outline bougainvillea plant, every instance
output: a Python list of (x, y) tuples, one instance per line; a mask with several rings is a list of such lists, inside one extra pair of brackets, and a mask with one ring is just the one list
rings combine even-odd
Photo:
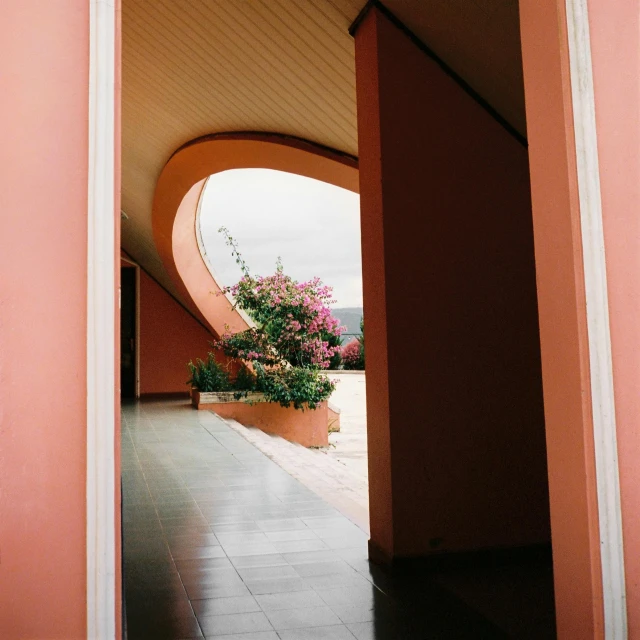
[(341, 353), (343, 368), (349, 370), (365, 370), (365, 360), (364, 341), (365, 337), (364, 330), (364, 321), (361, 317), (360, 326), (361, 332), (360, 336), (354, 339), (343, 347)]
[(319, 371), (328, 367), (340, 351), (340, 335), (345, 330), (331, 314), (332, 291), (317, 278), (300, 283), (284, 273), (282, 265), (278, 259), (275, 273), (269, 276), (253, 276), (239, 252), (237, 245), (225, 227), (218, 230), (223, 234), (243, 275), (237, 284), (224, 288), (221, 293), (230, 294), (236, 307), (245, 312), (256, 325), (236, 334), (225, 333), (214, 345), (230, 357), (251, 363), (256, 371), (258, 384), (267, 397), (285, 406), (292, 404), (297, 408), (303, 408), (305, 404), (310, 408), (330, 396), (336, 385)]
[(360, 342), (355, 338), (342, 348), (342, 360), (344, 368), (348, 370), (360, 370), (364, 369), (364, 361)]

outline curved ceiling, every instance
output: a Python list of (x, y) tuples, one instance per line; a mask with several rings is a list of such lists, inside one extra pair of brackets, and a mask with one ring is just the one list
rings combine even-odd
[[(208, 134), (229, 131), (276, 132), (295, 136), (357, 156), (354, 44), (347, 31), (366, 1), (362, 0), (123, 0), (122, 125), (122, 207), (128, 217), (122, 224), (122, 247), (172, 293), (181, 297), (164, 267), (153, 240), (151, 213), (154, 193), (161, 170), (175, 151), (189, 141)], [(519, 131), (524, 132), (524, 105), (517, 0), (385, 0), (385, 5), (394, 13)]]
[(207, 136), (180, 149), (163, 168), (154, 197), (152, 221), (155, 244), (166, 271), (185, 305), (219, 337), (228, 328), (235, 332), (247, 328), (246, 319), (234, 309), (225, 296), (220, 294), (220, 288), (211, 273), (200, 250), (195, 231), (200, 198), (208, 176), (231, 169), (266, 167), (315, 179), (353, 191), (358, 192), (358, 171), (355, 160), (301, 141), (263, 134)]

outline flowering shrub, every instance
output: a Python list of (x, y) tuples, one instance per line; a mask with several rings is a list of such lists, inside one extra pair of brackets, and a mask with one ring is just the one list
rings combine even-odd
[(261, 364), (256, 365), (257, 382), (256, 389), (264, 393), (266, 400), (270, 402), (278, 402), (281, 406), (286, 407), (293, 405), (295, 409), (315, 409), (319, 403), (329, 398), (335, 388), (335, 383), (317, 369), (310, 369), (298, 367), (279, 368), (268, 372)]
[(364, 364), (360, 342), (355, 338), (342, 348), (342, 358), (344, 369), (353, 370), (359, 370), (364, 369)]
[(331, 359), (340, 349), (339, 345), (330, 346), (331, 337), (339, 336), (344, 329), (339, 326), (339, 321), (332, 316), (328, 305), (332, 303), (330, 287), (323, 286), (318, 278), (300, 284), (284, 273), (280, 264), (276, 271), (272, 276), (256, 277), (246, 274), (236, 285), (225, 288), (224, 292), (232, 294), (236, 305), (251, 317), (258, 327), (233, 335), (224, 335), (218, 345), (233, 356), (268, 365), (280, 364), (286, 362), (294, 366), (306, 368), (328, 368)]
[(243, 275), (237, 284), (224, 288), (222, 293), (232, 295), (235, 307), (242, 309), (254, 321), (256, 326), (235, 334), (226, 333), (212, 345), (234, 359), (241, 359), (253, 365), (257, 376), (257, 390), (264, 392), (268, 400), (300, 409), (305, 405), (313, 409), (321, 401), (328, 398), (334, 389), (334, 384), (318, 371), (329, 367), (340, 353), (340, 336), (344, 329), (331, 314), (332, 291), (317, 278), (301, 283), (286, 275), (279, 260), (274, 274), (265, 277), (251, 275), (233, 239), (224, 227), (219, 230), (224, 234)]

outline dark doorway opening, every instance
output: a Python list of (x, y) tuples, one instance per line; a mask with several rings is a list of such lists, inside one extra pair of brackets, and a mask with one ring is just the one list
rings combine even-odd
[(121, 398), (136, 398), (136, 393), (136, 276), (136, 267), (122, 267), (121, 272), (121, 392)]

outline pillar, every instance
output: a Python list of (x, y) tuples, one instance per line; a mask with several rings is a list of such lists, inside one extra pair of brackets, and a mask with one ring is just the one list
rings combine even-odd
[[(113, 203), (113, 181), (100, 181), (90, 170), (90, 86), (90, 53), (113, 51), (114, 41), (100, 31), (98, 41), (92, 39), (90, 14), (100, 10), (113, 18), (114, 4), (98, 0), (4, 0), (0, 6), (1, 73), (3, 98), (0, 104), (3, 134), (0, 154), (0, 414), (0, 637), (14, 640), (40, 638), (71, 640), (93, 637), (115, 637), (119, 629), (119, 559), (105, 568), (102, 558), (88, 558), (88, 480), (109, 485), (112, 528), (104, 519), (94, 538), (107, 538), (117, 547), (119, 472), (112, 463), (117, 458), (113, 419), (110, 424), (111, 440), (107, 445), (111, 469), (99, 468), (92, 479), (88, 473), (89, 372), (88, 327), (90, 265), (88, 259), (91, 178), (108, 189), (97, 194), (96, 201)], [(99, 600), (98, 580), (109, 582), (111, 598), (99, 608), (108, 618), (109, 634), (91, 634), (87, 602)], [(107, 302), (97, 323), (112, 329), (100, 336), (107, 346), (114, 343), (117, 293), (112, 284), (102, 291)], [(108, 92), (96, 97), (97, 119), (114, 110), (116, 95)], [(105, 172), (111, 176), (119, 157), (111, 128)], [(112, 417), (116, 403), (112, 376), (103, 398)], [(116, 232), (113, 207), (103, 216), (109, 237)], [(88, 560), (101, 568), (101, 577), (93, 583)], [(107, 272), (117, 254), (102, 256)], [(105, 353), (112, 366), (116, 353)], [(112, 57), (104, 62), (113, 69), (115, 62)]]
[(541, 371), (528, 158), (524, 142), (400, 24), (374, 3), (355, 29), (366, 353), (371, 532), (370, 553), (375, 559), (394, 564), (420, 559), (474, 558), (490, 550), (526, 550), (550, 543), (549, 516)]
[(0, 268), (3, 283), (0, 310), (0, 487), (0, 602), (0, 636), (10, 638), (86, 638), (86, 533), (85, 529), (86, 439), (86, 381), (87, 227), (89, 4), (83, 1), (41, 3), (36, 1), (9, 0), (2, 4), (0, 24), (4, 52), (0, 62), (5, 98), (1, 107), (4, 135), (0, 159), (2, 182), (2, 214), (0, 218)]

